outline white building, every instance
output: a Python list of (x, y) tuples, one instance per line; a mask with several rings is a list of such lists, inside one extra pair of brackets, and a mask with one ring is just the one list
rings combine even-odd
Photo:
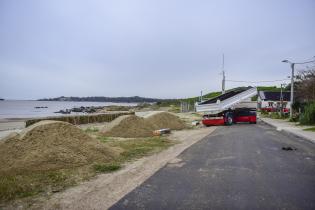
[(258, 105), (258, 109), (264, 110), (269, 112), (274, 111), (280, 110), (281, 106), (281, 102), (283, 104), (284, 112), (288, 112), (290, 108), (290, 92), (280, 92), (260, 91), (258, 93), (258, 100), (257, 98)]

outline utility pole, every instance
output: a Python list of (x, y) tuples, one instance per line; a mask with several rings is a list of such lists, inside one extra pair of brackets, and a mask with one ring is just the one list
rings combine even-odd
[(283, 90), (282, 92), (283, 88), (283, 85), (285, 84), (281, 84), (281, 88), (280, 99), (280, 112), (281, 118), (283, 115)]
[(224, 62), (225, 62), (224, 59), (224, 53), (223, 55), (222, 70), (223, 77), (222, 80), (222, 94), (225, 94), (225, 77)]
[(291, 63), (292, 74), (291, 75), (291, 89), (290, 104), (290, 116), (291, 120), (293, 116), (293, 107), (294, 99), (293, 101), (294, 97), (294, 71), (295, 63)]

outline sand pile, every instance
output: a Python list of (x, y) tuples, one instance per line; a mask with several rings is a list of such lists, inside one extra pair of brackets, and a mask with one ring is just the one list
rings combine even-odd
[(20, 134), (11, 135), (0, 142), (0, 173), (16, 173), (30, 171), (39, 171), (61, 169), (74, 167), (89, 164), (95, 162), (104, 162), (112, 160), (117, 154), (113, 151), (98, 141), (85, 134), (82, 130), (68, 123), (55, 121), (42, 121), (35, 124), (26, 129)]
[(131, 115), (122, 119), (116, 120), (120, 122), (118, 123), (115, 122), (115, 126), (110, 126), (110, 129), (106, 128), (101, 131), (105, 136), (119, 137), (130, 138), (145, 137), (149, 137), (153, 135), (153, 131), (159, 129), (165, 128), (169, 128), (175, 130), (182, 129), (186, 127), (184, 122), (180, 120), (177, 116), (166, 112), (161, 112), (163, 113), (158, 113), (146, 118), (139, 117), (134, 115)]
[(167, 112), (161, 112), (148, 117), (148, 118), (144, 119), (148, 122), (152, 124), (155, 129), (169, 128), (174, 130), (178, 130), (186, 128), (186, 126), (184, 122), (178, 117), (174, 115)]
[(115, 119), (109, 123), (106, 124), (102, 126), (102, 132), (104, 132), (104, 133), (109, 131), (113, 129), (113, 128), (121, 123), (121, 121), (123, 121), (125, 119), (130, 117), (132, 115), (125, 115), (121, 116)]
[(120, 137), (128, 138), (145, 137), (152, 136), (152, 132), (154, 129), (152, 125), (147, 123), (144, 118), (138, 117), (134, 115), (130, 115), (124, 119), (119, 122), (120, 123), (114, 126), (109, 130), (104, 129), (102, 132), (105, 136)]

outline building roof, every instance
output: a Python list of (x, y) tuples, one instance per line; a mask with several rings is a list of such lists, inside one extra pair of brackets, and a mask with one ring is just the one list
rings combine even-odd
[[(281, 92), (277, 92), (263, 91), (259, 91), (258, 94), (258, 98), (259, 96), (261, 100), (270, 101), (280, 101), (281, 93)], [(290, 101), (290, 92), (287, 92), (283, 91), (282, 94), (284, 102), (285, 101)]]

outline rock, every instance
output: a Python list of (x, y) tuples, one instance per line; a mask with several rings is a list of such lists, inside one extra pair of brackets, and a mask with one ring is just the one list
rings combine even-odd
[(287, 146), (289, 147), (282, 147), (282, 150), (287, 151), (291, 151), (296, 150), (298, 149), (294, 148)]
[(71, 113), (71, 110), (69, 109), (65, 109), (67, 110), (61, 110), (53, 113), (69, 114)]

